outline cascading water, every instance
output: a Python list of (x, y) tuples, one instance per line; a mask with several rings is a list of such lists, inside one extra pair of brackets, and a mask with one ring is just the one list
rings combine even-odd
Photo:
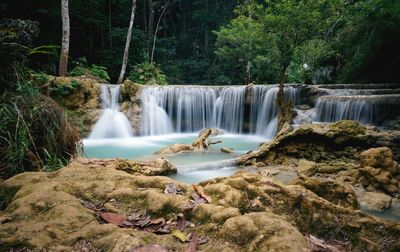
[[(267, 89), (265, 94), (262, 99), (261, 109), (259, 109), (257, 116), (252, 118), (256, 123), (255, 132), (252, 132), (258, 135), (263, 135), (267, 137), (267, 138), (271, 138), (275, 135), (278, 122), (277, 116), (278, 116), (279, 109), (276, 101), (279, 88), (274, 86)], [(290, 99), (293, 103), (295, 105), (299, 103), (299, 92), (297, 88), (291, 87), (285, 87), (285, 97), (288, 101)], [(259, 91), (253, 91), (256, 93)]]
[[(222, 129), (228, 132), (238, 134), (246, 132), (263, 135), (272, 138), (275, 133), (276, 123), (276, 119), (278, 112), (278, 108), (276, 104), (276, 96), (279, 89), (274, 85), (267, 85), (263, 86), (255, 86), (251, 87), (250, 106), (246, 106), (246, 101), (249, 89), (245, 86), (233, 87), (201, 87), (187, 86), (149, 87), (142, 89), (141, 98), (143, 108), (142, 117), (142, 127), (141, 135), (155, 135), (171, 133), (194, 132), (198, 131), (207, 127), (214, 127)], [(288, 86), (285, 90), (286, 97), (292, 99), (295, 105), (299, 99), (299, 92), (298, 88)]]
[(101, 97), (103, 109), (103, 113), (101, 117), (96, 124), (89, 137), (89, 139), (121, 138), (128, 138), (132, 136), (132, 130), (130, 122), (127, 118), (123, 113), (119, 111), (119, 107), (118, 102), (120, 85), (114, 85), (102, 84), (100, 87), (101, 93)]
[(314, 121), (327, 122), (333, 122), (341, 120), (354, 120), (363, 123), (370, 124), (374, 122), (377, 116), (377, 112), (376, 107), (373, 101), (369, 101), (365, 97), (349, 96), (324, 96), (319, 98), (315, 107), (314, 112), (312, 117)]

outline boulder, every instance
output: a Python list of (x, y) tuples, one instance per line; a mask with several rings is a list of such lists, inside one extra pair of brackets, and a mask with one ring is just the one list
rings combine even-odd
[(395, 165), (393, 159), (393, 154), (391, 150), (387, 147), (382, 147), (378, 148), (372, 148), (361, 153), (361, 164), (365, 167), (370, 166), (370, 167), (387, 169), (391, 168)]
[(231, 218), (226, 221), (219, 232), (219, 234), (223, 239), (236, 244), (247, 250), (245, 251), (291, 251), (295, 252), (304, 251), (309, 251), (308, 245), (303, 235), (292, 225), (278, 216), (274, 214), (266, 212), (257, 212)]
[(120, 91), (121, 96), (124, 101), (131, 101), (132, 99), (133, 96), (134, 98), (139, 90), (140, 90), (141, 86), (140, 84), (137, 84), (127, 79), (128, 80), (125, 80), (121, 86)]
[(220, 149), (221, 151), (222, 152), (230, 154), (233, 154), (234, 153), (234, 149), (233, 148), (223, 147)]
[(375, 211), (381, 211), (390, 207), (391, 205), (392, 198), (386, 194), (380, 193), (371, 192), (367, 192), (361, 197), (360, 201), (360, 205), (364, 208)]
[(391, 150), (387, 147), (381, 147), (379, 148), (372, 148), (365, 151), (361, 153), (361, 163), (364, 167), (360, 169), (362, 176), (359, 180), (369, 191), (373, 191), (377, 189), (380, 189), (394, 196), (399, 193), (400, 186), (399, 185), (400, 182), (398, 178), (399, 167), (397, 163), (393, 159), (393, 154)]
[(342, 121), (325, 125), (307, 124), (303, 125), (292, 131), (288, 130), (278, 134), (276, 138), (271, 142), (267, 142), (262, 145), (259, 150), (250, 153), (242, 156), (237, 162), (240, 165), (251, 165), (258, 162), (263, 162), (268, 164), (279, 163), (287, 157), (299, 159), (303, 158), (315, 162), (323, 162), (327, 163), (334, 160), (334, 161), (358, 163), (357, 157), (355, 157), (357, 149), (352, 147), (358, 146), (363, 142), (365, 146), (366, 128), (360, 124), (354, 121)]
[(177, 171), (176, 167), (171, 164), (168, 160), (161, 158), (157, 158), (159, 159), (154, 160), (139, 162), (140, 161), (124, 160), (119, 160), (119, 163), (116, 164), (116, 169), (118, 170), (122, 170), (129, 173), (138, 173), (149, 176), (155, 176), (172, 174), (177, 172)]
[(304, 187), (313, 192), (319, 196), (335, 204), (348, 208), (358, 209), (358, 203), (356, 195), (354, 191), (350, 186), (337, 182), (333, 180), (317, 178), (306, 177), (302, 176), (291, 183), (295, 185), (300, 185)]

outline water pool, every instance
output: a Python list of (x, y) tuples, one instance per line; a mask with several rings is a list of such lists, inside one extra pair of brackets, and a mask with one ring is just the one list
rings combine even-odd
[[(199, 152), (185, 153), (174, 155), (164, 156), (177, 167), (178, 173), (170, 176), (174, 179), (188, 183), (195, 183), (212, 178), (232, 175), (238, 168), (231, 165), (231, 161), (236, 157), (249, 151), (258, 149), (260, 143), (267, 141), (267, 139), (260, 136), (250, 135), (243, 135), (225, 134), (210, 138), (212, 141), (221, 140), (222, 144), (213, 145), (211, 150)], [(84, 147), (84, 156), (91, 158), (122, 158), (138, 160), (148, 160), (156, 157), (153, 153), (171, 144), (180, 143), (190, 144), (195, 140), (198, 135), (197, 133), (191, 133), (189, 134), (175, 134), (152, 136), (126, 138), (94, 139), (86, 139), (83, 141)], [(235, 154), (222, 153), (219, 149), (223, 147), (227, 147), (235, 149)]]

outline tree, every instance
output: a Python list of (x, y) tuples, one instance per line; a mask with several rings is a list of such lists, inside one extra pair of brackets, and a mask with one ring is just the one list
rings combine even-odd
[(334, 3), (334, 1), (318, 0), (319, 1), (309, 0), (301, 0), (297, 1), (287, 0), (278, 0), (276, 1), (267, 1), (267, 6), (260, 13), (259, 18), (264, 26), (264, 31), (274, 42), (278, 53), (276, 59), (280, 66), (279, 81), (279, 90), (277, 98), (277, 102), (280, 109), (278, 117), (278, 131), (282, 128), (285, 123), (291, 123), (293, 117), (291, 101), (285, 101), (284, 86), (286, 79), (286, 72), (294, 56), (295, 50), (306, 42), (323, 36), (327, 30), (331, 19), (335, 12), (331, 12), (330, 3)]
[(68, 63), (69, 52), (70, 36), (70, 28), (69, 9), (69, 5), (68, 0), (61, 0), (61, 5), (62, 27), (62, 43), (60, 56), (59, 69), (59, 75), (64, 77), (67, 73)]
[(132, 9), (130, 21), (126, 42), (123, 59), (123, 61), (119, 78), (117, 83), (120, 84), (122, 83), (126, 72), (126, 69), (128, 61), (129, 52), (130, 44), (132, 36), (133, 25), (135, 16), (136, 4), (136, 0), (133, 0), (132, 3)]
[(266, 44), (263, 36), (261, 24), (250, 17), (246, 16), (240, 16), (230, 22), (230, 24), (216, 32), (217, 38), (216, 46), (217, 48), (216, 53), (223, 61), (232, 63), (232, 68), (237, 68), (236, 73), (240, 76), (236, 77), (245, 80), (248, 84), (252, 76), (252, 66), (259, 63), (260, 57), (257, 55), (262, 55), (264, 50), (265, 50)]
[(152, 49), (151, 51), (150, 64), (153, 64), (154, 62), (155, 47), (156, 47), (157, 34), (159, 29), (160, 23), (164, 15), (169, 3), (169, 1), (167, 0), (164, 6), (162, 6), (162, 10), (158, 20), (154, 34), (153, 41)]

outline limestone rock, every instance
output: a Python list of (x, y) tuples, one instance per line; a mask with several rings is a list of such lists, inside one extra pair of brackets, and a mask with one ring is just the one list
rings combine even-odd
[(135, 83), (129, 80), (125, 80), (121, 86), (120, 93), (124, 101), (131, 101), (131, 98), (135, 96), (140, 89), (141, 87), (141, 85)]
[(117, 169), (125, 171), (129, 173), (138, 173), (150, 176), (165, 175), (166, 175), (178, 172), (177, 171), (176, 167), (171, 164), (168, 160), (161, 158), (157, 158), (159, 159), (149, 161), (145, 161), (141, 162), (129, 160), (119, 160), (119, 162), (117, 165)]
[(257, 251), (309, 251), (307, 243), (305, 239), (299, 231), (289, 223), (274, 214), (266, 212), (261, 212), (257, 213), (252, 213), (228, 219), (221, 228), (219, 235), (228, 241), (247, 248), (248, 251), (254, 251), (257, 247)]
[(345, 159), (354, 159), (354, 149), (345, 149), (365, 141), (366, 128), (360, 124), (354, 121), (341, 121), (336, 123), (324, 125), (309, 124), (303, 125), (292, 131), (288, 131), (278, 135), (272, 142), (268, 142), (262, 145), (259, 150), (243, 156), (238, 160), (238, 164), (250, 164), (261, 161), (270, 163), (284, 156), (288, 156), (296, 158), (304, 158), (311, 161), (317, 162)]
[(362, 197), (360, 201), (360, 205), (365, 208), (371, 210), (377, 211), (381, 211), (390, 207), (392, 199), (391, 197), (385, 194), (381, 193), (370, 192), (366, 192)]
[(379, 148), (372, 148), (361, 153), (361, 162), (364, 167), (368, 166), (376, 168), (381, 168), (386, 169), (391, 168), (395, 165), (393, 161), (393, 154), (391, 150), (387, 147), (381, 147)]
[(236, 208), (230, 207), (226, 208), (222, 206), (217, 206), (209, 204), (201, 204), (196, 206), (193, 210), (193, 214), (194, 220), (199, 222), (202, 223), (208, 223), (210, 222), (215, 223), (222, 224), (228, 219), (232, 217), (239, 216), (240, 212), (238, 208)]
[[(124, 160), (100, 160), (78, 159), (54, 173), (24, 173), (2, 182), (0, 188), (0, 199), (2, 207), (0, 214), (0, 247), (6, 249), (26, 247), (35, 251), (50, 250), (74, 251), (75, 244), (80, 244), (84, 241), (90, 242), (93, 248), (108, 251), (127, 251), (131, 248), (145, 244), (158, 244), (167, 250), (184, 251), (188, 244), (182, 244), (170, 234), (158, 235), (130, 228), (121, 228), (112, 224), (101, 224), (97, 218), (98, 214), (81, 201), (101, 206), (119, 215), (128, 216), (135, 209), (148, 212), (152, 219), (163, 217), (166, 221), (174, 218), (178, 214), (183, 214), (187, 220), (197, 225), (185, 231), (208, 237), (210, 242), (197, 248), (203, 251), (299, 251), (309, 249), (301, 233), (312, 234), (318, 238), (332, 237), (343, 242), (350, 242), (355, 251), (374, 250), (398, 251), (400, 247), (400, 226), (395, 222), (389, 222), (364, 214), (360, 211), (338, 205), (320, 197), (311, 191), (300, 185), (285, 185), (257, 172), (240, 171), (231, 176), (205, 181), (201, 183), (205, 193), (213, 199), (211, 204), (197, 205), (193, 209), (181, 208), (190, 203), (193, 187), (162, 176), (147, 176), (142, 174), (149, 174), (146, 167), (154, 164)], [(168, 195), (164, 193), (165, 188), (172, 183), (181, 189), (182, 195)], [(383, 243), (379, 241), (388, 237), (392, 237)]]
[(356, 195), (354, 191), (350, 186), (333, 181), (335, 180), (320, 179), (308, 177), (300, 177), (291, 184), (300, 185), (315, 193), (319, 196), (333, 203), (344, 207), (358, 209), (358, 203)]
[(220, 149), (221, 151), (222, 152), (230, 154), (233, 154), (234, 153), (234, 149), (233, 148), (223, 147)]

